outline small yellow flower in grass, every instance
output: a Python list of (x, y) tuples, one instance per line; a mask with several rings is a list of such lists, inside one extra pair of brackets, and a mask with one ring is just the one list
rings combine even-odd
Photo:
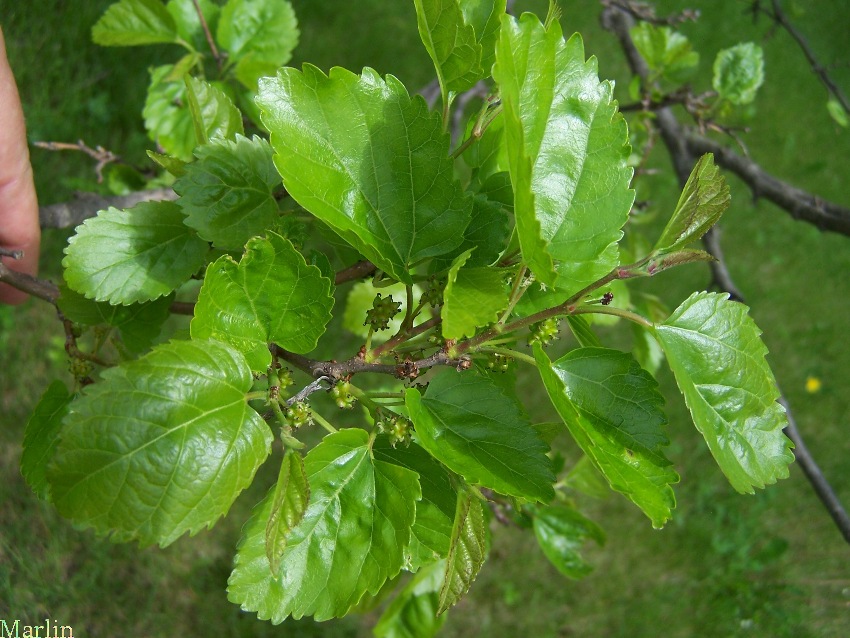
[(807, 377), (805, 386), (807, 393), (813, 394), (817, 393), (821, 390), (822, 386), (821, 380), (817, 377), (811, 375)]

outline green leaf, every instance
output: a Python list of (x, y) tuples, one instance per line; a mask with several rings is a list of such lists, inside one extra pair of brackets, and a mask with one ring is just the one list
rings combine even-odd
[(376, 595), (383, 583), (401, 570), (420, 493), (418, 478), (414, 472), (398, 466), (372, 459), (368, 433), (359, 429), (346, 429), (328, 436), (305, 457), (305, 470), (312, 494), (302, 522), (291, 531), (282, 558), (280, 576), (273, 578), (265, 550), (265, 529), (271, 510), (271, 494), (264, 499), (245, 526), (228, 586), (229, 600), (277, 624), (289, 616), (313, 615), (316, 621), (342, 616), (366, 594)]
[(474, 249), (465, 265), (469, 267), (478, 266), (487, 266), (495, 263), (506, 247), (509, 234), (508, 225), (508, 217), (501, 203), (496, 201), (492, 201), (483, 195), (474, 196), (471, 222), (464, 233), (463, 241), (460, 246), (452, 252), (433, 260), (430, 268), (430, 272), (440, 272), (449, 268), (451, 264), (459, 255), (468, 250)]
[(677, 482), (679, 478), (659, 449), (667, 442), (661, 426), (666, 420), (660, 408), (663, 401), (651, 376), (640, 368), (630, 355), (604, 349), (588, 348), (575, 351), (553, 363), (536, 343), (535, 358), (549, 397), (578, 445), (603, 475), (614, 490), (622, 493), (643, 510), (656, 528), (662, 527), (671, 516), (676, 501), (670, 484)]
[(438, 616), (439, 593), (444, 577), (445, 561), (438, 561), (422, 567), (385, 610), (373, 631), (375, 638), (433, 638), (439, 631), (446, 619), (446, 615)]
[(247, 241), (271, 228), (280, 213), (272, 191), (281, 183), (273, 163), (271, 147), (266, 141), (256, 136), (251, 140), (237, 134), (235, 141), (223, 141), (200, 147), (195, 151), (198, 161), (186, 166), (184, 175), (175, 182), (174, 189), (181, 196), (178, 202), (186, 215), (185, 223), (198, 231), (199, 236), (224, 250), (241, 250)]
[[(165, 7), (175, 22), (178, 35), (185, 41), (193, 46), (196, 51), (209, 51), (209, 46), (195, 4), (195, 0), (169, 0)], [(211, 0), (199, 0), (200, 7), (208, 27), (214, 33), (219, 19), (220, 7)]]
[(291, 68), (282, 69), (276, 78), (262, 79), (257, 100), (265, 126), (270, 130), (276, 165), (288, 191), (296, 201), (327, 224), (357, 250), (397, 280), (412, 284), (411, 266), (424, 258), (442, 255), (459, 246), (471, 218), (472, 197), (464, 195), (453, 174), (453, 164), (449, 156), (449, 136), (443, 132), (440, 116), (430, 112), (421, 96), (411, 99), (403, 85), (391, 75), (383, 81), (374, 70), (366, 68), (361, 77), (341, 68), (332, 69), (329, 77), (313, 66), (305, 65), (303, 73)]
[(272, 575), (276, 576), (279, 572), (287, 541), (292, 531), (303, 519), (310, 497), (310, 491), (305, 472), (303, 460), (299, 452), (287, 448), (283, 458), (278, 479), (271, 500), (271, 509), (265, 531), (266, 556), (268, 558)]
[(714, 66), (713, 86), (720, 96), (732, 103), (739, 105), (751, 103), (755, 98), (756, 92), (763, 82), (764, 78), (764, 64), (763, 51), (757, 44), (750, 42), (745, 42), (720, 51), (715, 59)]
[(148, 349), (160, 333), (162, 326), (170, 315), (170, 307), (174, 296), (169, 295), (150, 302), (121, 306), (91, 300), (65, 286), (61, 285), (57, 305), (67, 320), (90, 326), (104, 324), (118, 329), (123, 343), (131, 353), (138, 354)]
[(495, 60), (495, 47), (499, 37), (501, 18), (506, 12), (506, 0), (458, 0), (465, 22), (473, 27), (477, 41), (481, 48), (481, 64), (484, 79), (489, 76)]
[(187, 162), (177, 158), (168, 155), (155, 152), (147, 149), (146, 153), (152, 161), (175, 177), (180, 177), (184, 175)]
[(237, 134), (244, 134), (242, 115), (227, 95), (219, 88), (203, 80), (187, 76), (185, 78), (187, 100), (194, 127), (197, 145), (207, 144), (211, 140), (218, 138), (227, 139), (234, 139)]
[(412, 388), (407, 390), (405, 398), (410, 417), (414, 424), (418, 442), (437, 459), (471, 483), (484, 486), (502, 494), (546, 502), (554, 497), (553, 483), (555, 479), (547, 454), (548, 446), (542, 441), (518, 403), (507, 396), (490, 381), (471, 373), (459, 373), (452, 370), (442, 372), (431, 381), (424, 396)]
[(656, 326), (656, 333), (697, 428), (703, 435), (717, 463), (737, 492), (749, 493), (788, 475), (788, 465), (793, 461), (792, 444), (782, 431), (787, 425), (785, 410), (777, 401), (779, 394), (774, 377), (765, 359), (767, 350), (760, 338), (761, 332), (749, 316), (745, 305), (728, 300), (728, 294), (693, 293), (663, 324)]
[(458, 0), (414, 0), (420, 37), (435, 66), (443, 94), (451, 92), (457, 93), (468, 90), (484, 77), (484, 72), (481, 66), (482, 51), (473, 27), (465, 22)]
[(374, 455), (376, 459), (404, 467), (418, 473), (422, 492), (422, 500), (417, 503), (415, 520), (412, 530), (412, 540), (416, 540), (423, 550), (416, 555), (411, 555), (407, 569), (413, 571), (424, 562), (432, 562), (447, 555), (449, 550), (454, 516), (456, 507), (457, 494), (445, 469), (419, 445), (412, 443), (408, 446), (392, 447), (387, 437), (378, 437), (373, 447)]
[(648, 22), (641, 22), (631, 29), (631, 35), (637, 49), (651, 70), (651, 78), (657, 78), (661, 77), (675, 84), (679, 84), (687, 80), (696, 68), (699, 62), (699, 54), (693, 50), (690, 42), (685, 36), (672, 30), (666, 26), (656, 26)]
[(172, 67), (167, 76), (162, 79), (166, 82), (175, 82), (182, 81), (184, 76), (191, 72), (192, 68), (199, 64), (203, 60), (203, 56), (196, 52), (191, 52), (179, 59)]
[(47, 478), (47, 467), (55, 451), (63, 419), (74, 396), (67, 389), (63, 382), (55, 380), (44, 392), (28, 421), (26, 426), (21, 459), (21, 473), (32, 490), (42, 500), (50, 500), (50, 490)]
[(603, 347), (598, 337), (594, 332), (586, 318), (580, 315), (568, 315), (567, 319), (570, 329), (580, 346), (585, 347)]
[(664, 399), (658, 391), (658, 384), (651, 375), (640, 367), (631, 354), (604, 348), (579, 348), (568, 353), (553, 363), (552, 368), (564, 385), (564, 392), (584, 418), (600, 430), (610, 430), (611, 436), (633, 451), (640, 449), (658, 465), (671, 465), (663, 456), (663, 448), (669, 445), (669, 440), (662, 427), (668, 423), (662, 409)]
[(511, 178), (514, 188), (514, 213), (523, 258), (539, 281), (570, 295), (606, 274), (619, 262), (617, 246), (635, 194), (628, 186), (633, 172), (626, 164), (630, 152), (626, 124), (616, 107), (610, 82), (599, 82), (595, 57), (585, 62), (582, 39), (577, 34), (565, 43), (556, 20), (546, 30), (533, 14), (524, 14), (518, 22), (508, 15), (503, 18), (493, 74), (500, 89), (504, 109), (506, 141)]
[(442, 614), (457, 603), (468, 591), (487, 557), (487, 528), (481, 501), (470, 490), (459, 494), (453, 526), (450, 550), (446, 560), (446, 567), (443, 583), (440, 591), (438, 615)]
[(836, 99), (830, 99), (827, 103), (827, 110), (835, 122), (844, 128), (850, 127), (850, 118), (847, 112), (841, 103)]
[(578, 579), (588, 575), (594, 568), (582, 558), (580, 551), (585, 541), (591, 539), (601, 546), (605, 544), (605, 534), (601, 528), (572, 508), (560, 506), (542, 507), (534, 512), (533, 527), (535, 535), (544, 554), (560, 573), (570, 578)]
[(170, 43), (178, 41), (176, 27), (172, 17), (160, 0), (122, 0), (110, 6), (92, 29), (92, 38), (95, 43), (104, 46), (129, 46), (159, 43)]
[[(480, 192), (487, 179), (495, 174), (508, 171), (509, 167), (504, 139), (504, 117), (498, 115), (488, 126), (478, 141), (472, 145), (460, 156), (464, 164), (471, 169), (471, 179), (469, 187), (472, 191)], [(471, 135), (474, 122), (472, 117), (466, 131), (466, 136)]]
[(225, 514), (239, 493), (252, 482), (256, 470), (269, 454), (272, 436), (262, 418), (248, 406), (245, 396), (254, 381), (243, 357), (228, 346), (214, 342), (175, 342), (160, 345), (146, 356), (104, 371), (100, 382), (86, 387), (83, 396), (71, 404), (48, 476), (55, 505), (62, 515), (102, 533), (112, 531), (115, 539), (167, 546), (187, 531), (192, 535)]
[(713, 154), (708, 153), (702, 156), (697, 162), (689, 177), (671, 218), (654, 248), (652, 252), (673, 252), (702, 237), (718, 220), (729, 205), (730, 200), (729, 187), (713, 160)]
[(463, 268), (473, 251), (468, 250), (454, 260), (448, 274), (448, 278), (444, 293), (444, 303), (442, 311), (442, 335), (448, 339), (459, 339), (473, 336), (478, 328), (494, 322), (498, 319), (498, 313), (507, 306), (509, 299), (509, 289), (505, 281), (505, 270), (487, 267), (473, 268)]
[(290, 2), (283, 0), (229, 0), (222, 10), (216, 38), (222, 47), (228, 51), (231, 60), (236, 60), (236, 77), (250, 89), (256, 90), (258, 79), (266, 75), (273, 75), (276, 70), (290, 60), (293, 49), (297, 46), (299, 37), (296, 15)]
[(307, 264), (304, 258), (287, 239), (269, 231), (266, 238), (254, 238), (248, 242), (244, 256), (238, 264), (230, 255), (224, 255), (209, 266), (199, 295), (190, 329), (193, 338), (213, 338), (230, 344), (245, 354), (251, 370), (264, 373), (271, 361), (268, 343), (275, 343), (288, 350), (304, 354), (313, 350), (331, 318), (333, 302), (331, 282), (322, 276), (318, 268)]
[(167, 201), (141, 202), (131, 209), (121, 210), (113, 208), (100, 212), (77, 227), (76, 234), (70, 238), (63, 261), (66, 282), (70, 288), (94, 300), (126, 305), (152, 300), (172, 292), (200, 268), (209, 249), (207, 244), (183, 223), (183, 213), (177, 204)]
[(143, 111), (144, 122), (149, 138), (159, 145), (167, 154), (187, 162), (193, 159), (192, 152), (196, 145), (196, 137), (191, 114), (187, 106), (188, 99), (185, 85), (183, 80), (172, 82), (165, 79), (174, 71), (171, 64), (150, 69), (151, 78)]

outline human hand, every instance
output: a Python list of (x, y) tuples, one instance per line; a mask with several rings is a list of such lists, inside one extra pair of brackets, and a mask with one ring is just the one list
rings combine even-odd
[[(20, 259), (2, 258), (3, 262), (11, 269), (33, 275), (37, 275), (40, 241), (40, 233), (37, 198), (35, 191), (26, 137), (24, 120), (20, 100), (12, 71), (7, 60), (4, 37), (0, 28), (0, 247), (8, 251), (24, 251)], [(19, 304), (27, 299), (27, 295), (7, 285), (0, 284), (0, 303)]]

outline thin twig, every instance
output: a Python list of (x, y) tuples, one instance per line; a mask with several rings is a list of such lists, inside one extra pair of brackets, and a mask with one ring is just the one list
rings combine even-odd
[(791, 22), (782, 9), (779, 0), (772, 0), (772, 17), (795, 41), (804, 54), (812, 69), (830, 93), (841, 105), (846, 113), (850, 116), (850, 103), (840, 88), (831, 77), (824, 66), (818, 60), (805, 37)]
[(82, 152), (96, 161), (95, 171), (98, 183), (103, 183), (103, 177), (102, 171), (109, 163), (121, 161), (121, 157), (101, 146), (94, 148), (89, 147), (83, 140), (79, 140), (76, 144), (48, 141), (50, 142), (37, 141), (33, 143), (37, 147), (52, 151), (72, 150)]
[(24, 251), (20, 250), (12, 250), (0, 247), (0, 256), (7, 257), (17, 260), (21, 259), (24, 255)]
[(335, 285), (339, 285), (346, 282), (363, 278), (373, 274), (376, 270), (376, 266), (372, 263), (366, 260), (362, 260), (346, 268), (337, 272), (335, 276)]
[(222, 60), (202, 10), (199, 3), (199, 0), (192, 0), (198, 16), (207, 41), (210, 47), (211, 52), (220, 71), (222, 67)]
[(48, 302), (54, 305), (59, 296), (59, 290), (57, 286), (48, 280), (40, 279), (27, 274), (15, 271), (8, 267), (4, 263), (0, 262), (0, 283), (5, 283), (19, 290)]
[(300, 391), (285, 402), (287, 406), (291, 406), (296, 403), (305, 401), (307, 397), (316, 392), (323, 389), (322, 384), (327, 382), (331, 388), (334, 384), (334, 380), (327, 376), (321, 376), (306, 386)]

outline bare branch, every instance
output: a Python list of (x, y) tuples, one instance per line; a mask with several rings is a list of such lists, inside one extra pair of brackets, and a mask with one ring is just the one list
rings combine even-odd
[(773, 10), (771, 16), (796, 42), (804, 54), (812, 69), (830, 93), (841, 105), (847, 114), (850, 115), (850, 103), (848, 99), (828, 73), (826, 69), (818, 60), (805, 37), (790, 21), (782, 9), (779, 0), (772, 0), (772, 6)]
[(788, 422), (785, 432), (795, 444), (794, 454), (798, 463), (821, 501), (826, 508), (845, 540), (850, 544), (850, 518), (828, 481), (823, 474), (807, 447), (797, 427), (796, 421), (787, 402), (783, 395), (779, 401), (785, 408)]
[(24, 255), (24, 251), (20, 250), (12, 250), (0, 247), (0, 257), (9, 257), (15, 260), (20, 260)]
[(57, 286), (48, 280), (40, 279), (27, 274), (18, 272), (11, 269), (0, 261), (0, 283), (4, 283), (24, 292), (48, 302), (54, 305), (59, 296), (59, 290)]
[(738, 289), (728, 269), (720, 243), (720, 236), (721, 232), (720, 227), (714, 227), (703, 236), (702, 241), (706, 251), (715, 257), (716, 261), (710, 262), (709, 266), (711, 267), (714, 286), (729, 293), (732, 300), (742, 302), (744, 301), (743, 295)]
[(362, 260), (344, 269), (337, 272), (335, 276), (335, 284), (339, 285), (346, 282), (363, 278), (372, 274), (376, 271), (376, 266), (372, 263), (366, 260)]
[(97, 162), (95, 169), (98, 184), (103, 182), (103, 176), (102, 172), (106, 165), (113, 162), (121, 162), (120, 156), (108, 150), (101, 146), (94, 148), (89, 147), (83, 140), (79, 140), (76, 144), (57, 142), (46, 142), (38, 141), (34, 142), (34, 146), (52, 151), (73, 150), (83, 152)]
[(689, 151), (696, 156), (709, 152), (714, 153), (716, 164), (734, 173), (748, 185), (756, 197), (762, 197), (772, 202), (789, 213), (796, 219), (810, 223), (822, 230), (830, 231), (850, 236), (850, 209), (822, 199), (817, 196), (789, 184), (769, 174), (755, 162), (714, 141), (687, 130), (682, 130), (680, 134)]
[(143, 201), (151, 201), (174, 200), (178, 197), (171, 188), (161, 188), (134, 192), (127, 195), (110, 197), (106, 197), (92, 193), (79, 193), (75, 200), (40, 207), (39, 212), (40, 224), (42, 228), (65, 228), (77, 226), (85, 220), (96, 215), (98, 211), (107, 209), (111, 206), (117, 208), (129, 208)]
[(216, 45), (205, 17), (201, 8), (198, 0), (192, 0), (197, 14), (212, 54), (220, 71), (222, 68), (222, 59)]

